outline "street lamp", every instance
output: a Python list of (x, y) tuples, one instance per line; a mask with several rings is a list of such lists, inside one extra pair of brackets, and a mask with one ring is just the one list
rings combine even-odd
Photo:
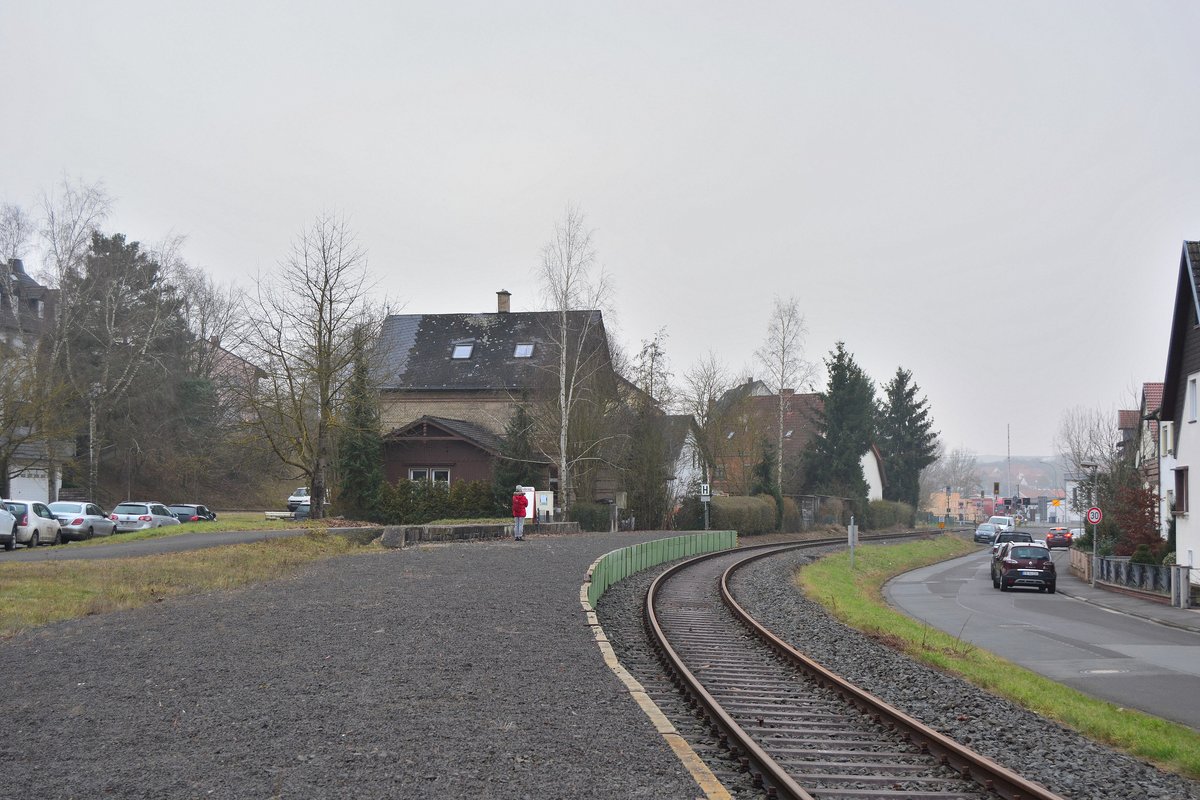
[[(1094, 589), (1096, 582), (1096, 576), (1098, 569), (1098, 527), (1096, 523), (1093, 523), (1092, 551), (1091, 568), (1091, 585)], [(1088, 503), (1089, 507), (1093, 504), (1092, 495), (1093, 490), (1096, 484), (1096, 476), (1099, 465), (1095, 462), (1087, 461), (1083, 461), (1078, 465), (1082, 468), (1090, 471), (1090, 476), (1088, 490)]]

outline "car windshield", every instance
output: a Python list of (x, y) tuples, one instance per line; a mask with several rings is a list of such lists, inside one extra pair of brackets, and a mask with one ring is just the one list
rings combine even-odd
[(309, 493), (306, 488), (300, 488), (295, 491), (294, 496), (299, 497), (307, 497)]
[(1049, 558), (1049, 554), (1046, 549), (1038, 547), (1014, 547), (1011, 552), (1012, 557), (1020, 559), (1024, 559), (1045, 560)]
[(983, 524), (979, 526), (979, 530), (987, 532), (987, 531), (991, 531), (995, 530), (995, 526), (990, 524)]
[(168, 507), (171, 511), (183, 513), (193, 513), (195, 509), (193, 507), (184, 505), (173, 505)]
[(146, 505), (142, 504), (122, 503), (112, 510), (114, 514), (136, 514), (140, 515), (149, 513)]
[(57, 502), (49, 504), (50, 511), (61, 512), (76, 513), (81, 510), (82, 504), (69, 502)]

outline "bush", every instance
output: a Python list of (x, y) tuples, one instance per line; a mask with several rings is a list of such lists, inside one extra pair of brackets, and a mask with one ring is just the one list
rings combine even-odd
[(603, 503), (581, 502), (576, 502), (570, 509), (569, 517), (571, 521), (578, 522), (582, 530), (593, 532), (608, 532), (611, 527), (611, 505)]
[(1159, 563), (1150, 549), (1149, 545), (1145, 544), (1139, 544), (1135, 549), (1130, 559), (1130, 563), (1153, 565)]
[(449, 488), (445, 483), (425, 481), (400, 481), (394, 484), (384, 484), (380, 492), (377, 513), (378, 520), (384, 524), (399, 525), (420, 525), (436, 519), (461, 519), (484, 518), (509, 515), (510, 510), (498, 501), (490, 484), (483, 482), (458, 482)]
[(783, 513), (782, 516), (782, 526), (781, 530), (784, 532), (793, 533), (801, 531), (802, 527), (802, 516), (798, 505), (793, 499), (785, 497), (782, 502)]
[(875, 500), (868, 503), (863, 527), (869, 530), (882, 530), (895, 527), (915, 528), (915, 509), (907, 503), (881, 500)]
[(716, 530), (735, 530), (741, 535), (752, 535), (775, 531), (776, 513), (776, 504), (774, 498), (769, 495), (757, 495), (753, 497), (735, 496), (725, 496), (713, 497), (710, 504), (710, 528)]
[(1165, 552), (1162, 557), (1161, 564), (1165, 566), (1174, 565), (1176, 562), (1176, 551)]

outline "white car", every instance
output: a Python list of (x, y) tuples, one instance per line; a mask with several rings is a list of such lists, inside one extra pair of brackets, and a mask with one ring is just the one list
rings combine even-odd
[(287, 505), (288, 511), (294, 512), (300, 505), (309, 504), (310, 500), (310, 494), (307, 487), (298, 487), (287, 500)]
[(1014, 518), (1011, 516), (990, 516), (987, 523), (997, 526), (998, 530), (1005, 531), (1014, 530), (1016, 526)]
[(122, 502), (113, 509), (110, 519), (116, 523), (115, 532), (118, 533), (159, 528), (180, 524), (179, 520), (161, 503), (144, 501)]
[(6, 551), (11, 551), (15, 548), (17, 526), (15, 516), (10, 512), (0, 502), (0, 541)]
[(16, 518), (16, 542), (23, 544), (29, 548), (34, 548), (43, 543), (57, 545), (63, 541), (59, 521), (46, 505), (40, 502), (16, 499), (6, 499), (1, 501), (6, 509)]

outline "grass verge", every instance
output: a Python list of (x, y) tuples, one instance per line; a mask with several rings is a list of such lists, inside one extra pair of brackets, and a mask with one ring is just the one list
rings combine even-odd
[(70, 542), (69, 547), (94, 546), (118, 542), (125, 542), (202, 532), (233, 532), (294, 529), (324, 530), (329, 527), (356, 527), (363, 523), (341, 520), (314, 520), (266, 519), (261, 512), (228, 512), (219, 514), (218, 520), (185, 523), (161, 528), (115, 534), (111, 536), (95, 538), (81, 542)]
[(372, 546), (357, 545), (346, 537), (315, 531), (301, 536), (172, 554), (126, 559), (75, 560), (0, 564), (0, 638), (8, 638), (28, 628), (62, 620), (146, 605), (172, 597), (214, 590), (223, 590), (284, 577), (317, 560), (362, 551)]
[(823, 604), (837, 619), (882, 641), (922, 663), (966, 679), (973, 684), (1074, 729), (1091, 738), (1191, 778), (1200, 778), (1200, 733), (1185, 726), (1095, 699), (915, 620), (890, 608), (882, 598), (882, 586), (892, 576), (977, 549), (970, 543), (951, 535), (930, 540), (901, 544), (857, 547), (855, 570), (851, 574), (847, 553), (832, 555), (801, 569), (796, 581), (809, 597)]

